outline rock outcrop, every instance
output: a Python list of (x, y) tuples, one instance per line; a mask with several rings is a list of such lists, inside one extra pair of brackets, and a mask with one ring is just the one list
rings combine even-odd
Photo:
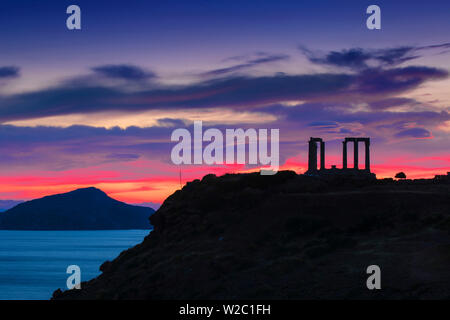
[[(114, 261), (101, 265), (102, 275), (82, 284), (82, 289), (54, 293), (54, 299), (349, 299), (450, 298), (450, 185), (431, 180), (407, 181), (351, 179), (343, 177), (309, 177), (285, 171), (272, 176), (262, 176), (257, 173), (221, 176), (207, 175), (201, 181), (195, 180), (170, 196), (150, 219), (155, 228), (141, 244), (121, 253)], [(368, 290), (366, 268), (371, 265), (378, 265), (381, 269), (381, 290)]]

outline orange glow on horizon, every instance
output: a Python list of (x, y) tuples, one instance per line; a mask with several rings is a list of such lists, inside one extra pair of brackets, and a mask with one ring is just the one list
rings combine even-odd
[[(258, 172), (260, 168), (247, 168), (243, 165), (225, 166), (182, 166), (181, 186), (179, 174), (181, 167), (161, 164), (165, 171), (160, 174), (142, 174), (138, 172), (149, 172), (149, 166), (155, 167), (154, 163), (139, 160), (124, 164), (120, 170), (102, 170), (98, 168), (91, 168), (70, 170), (56, 174), (47, 172), (36, 173), (28, 175), (0, 175), (0, 199), (17, 200), (29, 200), (53, 194), (64, 193), (78, 188), (95, 187), (100, 189), (113, 198), (124, 202), (137, 204), (147, 202), (161, 203), (171, 194), (187, 182), (196, 179), (200, 179), (208, 173), (212, 173), (219, 176), (228, 173), (239, 173)], [(373, 164), (371, 170), (380, 178), (394, 177), (396, 173), (402, 171), (406, 173), (407, 177), (412, 179), (431, 178), (438, 174), (445, 174), (450, 170), (450, 166), (434, 167), (412, 165), (403, 159), (392, 159), (389, 164)], [(291, 170), (300, 174), (306, 171), (308, 165), (298, 157), (294, 157), (287, 160), (278, 170)], [(447, 156), (418, 159), (426, 161), (430, 160), (439, 161), (444, 165), (450, 163), (450, 158)], [(131, 169), (140, 171), (127, 177), (123, 174)]]

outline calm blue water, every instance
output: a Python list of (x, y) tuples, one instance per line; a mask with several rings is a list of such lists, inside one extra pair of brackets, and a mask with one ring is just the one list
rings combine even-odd
[(114, 259), (120, 252), (141, 242), (150, 230), (78, 231), (6, 231), (0, 230), (0, 300), (11, 299), (49, 299), (56, 288), (66, 289), (66, 280), (70, 275), (65, 273), (68, 265), (78, 265), (81, 269), (81, 280), (85, 281), (91, 279), (100, 274), (99, 267), (104, 261)]

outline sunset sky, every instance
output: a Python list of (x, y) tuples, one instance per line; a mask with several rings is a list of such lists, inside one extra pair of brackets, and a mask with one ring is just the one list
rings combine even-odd
[[(174, 143), (169, 140), (173, 129), (187, 127), (190, 131), (194, 120), (202, 120), (205, 128), (280, 128), (280, 152), (281, 168), (304, 172), (307, 165), (307, 142), (310, 136), (322, 137), (327, 143), (327, 166), (341, 166), (341, 140), (348, 136), (368, 136), (372, 138), (371, 155), (372, 170), (379, 177), (392, 177), (401, 170), (411, 178), (430, 177), (450, 171), (450, 1), (355, 1), (268, 1), (264, 0), (152, 1), (45, 1), (3, 0), (0, 4), (0, 200), (26, 200), (94, 185), (116, 199), (130, 203), (161, 202), (179, 187), (180, 167), (171, 163), (170, 153)], [(243, 172), (253, 169), (243, 166), (203, 166), (181, 167), (183, 183), (210, 173)], [(69, 31), (66, 27), (66, 7), (72, 4), (80, 5), (82, 14), (82, 30)], [(382, 30), (367, 30), (366, 25), (366, 8), (372, 3), (381, 6)]]

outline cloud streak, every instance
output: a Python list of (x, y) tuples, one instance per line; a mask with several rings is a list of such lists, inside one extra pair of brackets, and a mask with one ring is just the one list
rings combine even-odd
[(33, 92), (0, 97), (0, 122), (82, 113), (93, 113), (107, 111), (121, 111), (128, 112), (169, 109), (176, 110), (206, 108), (231, 108), (237, 110), (250, 110), (257, 107), (289, 101), (337, 101), (350, 100), (355, 98), (372, 100), (376, 97), (403, 93), (415, 88), (428, 81), (448, 78), (448, 71), (441, 69), (422, 66), (411, 66), (402, 68), (380, 69), (366, 69), (356, 74), (336, 73), (293, 75), (278, 74), (271, 76), (254, 77), (244, 76), (232, 76), (199, 82), (183, 86), (155, 86), (131, 92), (125, 90), (121, 87), (99, 82), (93, 83), (74, 82), (64, 83), (56, 87)]
[(412, 128), (410, 129), (402, 130), (395, 135), (398, 137), (404, 137), (409, 138), (407, 137), (414, 138), (428, 138), (432, 137), (432, 133), (428, 130), (424, 128)]
[(19, 76), (19, 71), (21, 70), (17, 67), (13, 66), (3, 66), (5, 67), (0, 67), (0, 78), (14, 78)]
[(103, 65), (101, 66), (93, 67), (92, 70), (100, 75), (110, 78), (115, 79), (120, 79), (130, 81), (142, 81), (150, 79), (156, 78), (156, 74), (152, 72), (148, 71), (136, 66), (130, 65)]
[(221, 76), (232, 73), (245, 70), (256, 66), (276, 62), (289, 60), (289, 56), (284, 54), (276, 55), (269, 55), (262, 52), (258, 58), (249, 59), (245, 62), (228, 67), (216, 69), (203, 73), (202, 76)]
[(423, 46), (401, 46), (392, 48), (374, 49), (352, 48), (339, 51), (332, 51), (324, 54), (322, 53), (315, 52), (303, 46), (299, 47), (300, 51), (307, 57), (309, 61), (315, 64), (332, 66), (337, 67), (344, 67), (353, 70), (358, 70), (374, 68), (384, 68), (397, 66), (405, 62), (413, 60), (422, 57), (424, 51), (439, 49), (450, 49), (450, 43), (444, 43), (442, 44)]

